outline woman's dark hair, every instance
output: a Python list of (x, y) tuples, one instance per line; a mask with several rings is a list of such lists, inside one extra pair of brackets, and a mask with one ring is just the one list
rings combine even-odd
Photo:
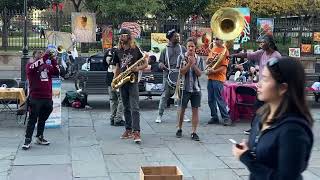
[(191, 37), (190, 37), (186, 40), (186, 44), (189, 42), (193, 42), (195, 46), (197, 46), (197, 42), (195, 38)]
[(271, 35), (267, 35), (262, 38), (267, 42), (268, 42), (269, 46), (269, 48), (274, 49), (272, 50), (278, 51), (278, 49), (272, 36)]
[[(286, 113), (297, 113), (305, 118), (310, 127), (313, 125), (313, 119), (307, 105), (304, 84), (305, 86), (305, 72), (303, 67), (300, 61), (287, 57), (275, 59), (269, 61), (265, 67), (270, 71), (271, 75), (276, 81), (278, 85), (285, 83), (289, 86), (283, 98), (271, 121), (272, 122), (268, 121), (268, 125), (274, 123), (274, 120), (277, 119)], [(270, 108), (266, 103), (263, 107), (258, 110), (258, 114), (262, 115), (263, 122), (266, 123), (268, 114), (270, 113)]]

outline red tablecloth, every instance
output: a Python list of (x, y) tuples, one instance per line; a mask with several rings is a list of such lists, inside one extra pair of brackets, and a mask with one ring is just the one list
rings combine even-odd
[[(238, 86), (244, 86), (251, 87), (255, 89), (256, 89), (256, 83), (247, 83), (241, 84), (237, 82), (232, 82), (226, 81), (224, 84), (224, 88), (222, 94), (222, 95), (228, 106), (230, 111), (230, 117), (232, 121), (236, 121), (239, 120), (240, 114), (244, 114), (244, 115), (252, 113), (254, 110), (254, 108), (246, 107), (248, 108), (241, 108), (241, 111), (239, 111), (236, 105), (236, 95), (235, 91)], [(238, 97), (244, 100), (252, 102), (256, 101), (256, 97), (248, 96), (242, 96), (238, 95)]]

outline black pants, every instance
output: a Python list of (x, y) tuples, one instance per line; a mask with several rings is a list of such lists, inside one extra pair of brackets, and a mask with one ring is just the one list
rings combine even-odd
[(35, 99), (31, 98), (30, 101), (30, 110), (31, 110), (27, 126), (26, 133), (25, 137), (28, 138), (32, 139), (33, 132), (35, 127), (35, 125), (38, 121), (37, 128), (37, 133), (36, 137), (43, 136), (43, 134), (45, 126), (45, 121), (47, 120), (53, 109), (53, 101), (50, 99)]

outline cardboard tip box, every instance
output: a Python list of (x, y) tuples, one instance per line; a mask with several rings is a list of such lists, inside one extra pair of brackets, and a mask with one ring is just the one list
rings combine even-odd
[(183, 178), (183, 174), (179, 168), (175, 166), (146, 166), (140, 168), (140, 180), (182, 180)]

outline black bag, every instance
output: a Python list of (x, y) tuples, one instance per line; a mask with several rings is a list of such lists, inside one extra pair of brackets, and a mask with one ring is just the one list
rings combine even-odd
[(68, 91), (67, 90), (66, 95), (63, 101), (62, 100), (62, 105), (64, 106), (71, 107), (73, 102), (78, 101), (80, 101), (81, 105), (81, 108), (84, 108), (87, 103), (87, 94), (83, 92), (79, 92), (79, 93), (75, 91)]
[(21, 116), (25, 115), (24, 124), (25, 125), (27, 117), (28, 117), (28, 113), (30, 105), (30, 97), (29, 95), (26, 99), (26, 101), (24, 103), (20, 105), (18, 110), (17, 111), (17, 116)]

